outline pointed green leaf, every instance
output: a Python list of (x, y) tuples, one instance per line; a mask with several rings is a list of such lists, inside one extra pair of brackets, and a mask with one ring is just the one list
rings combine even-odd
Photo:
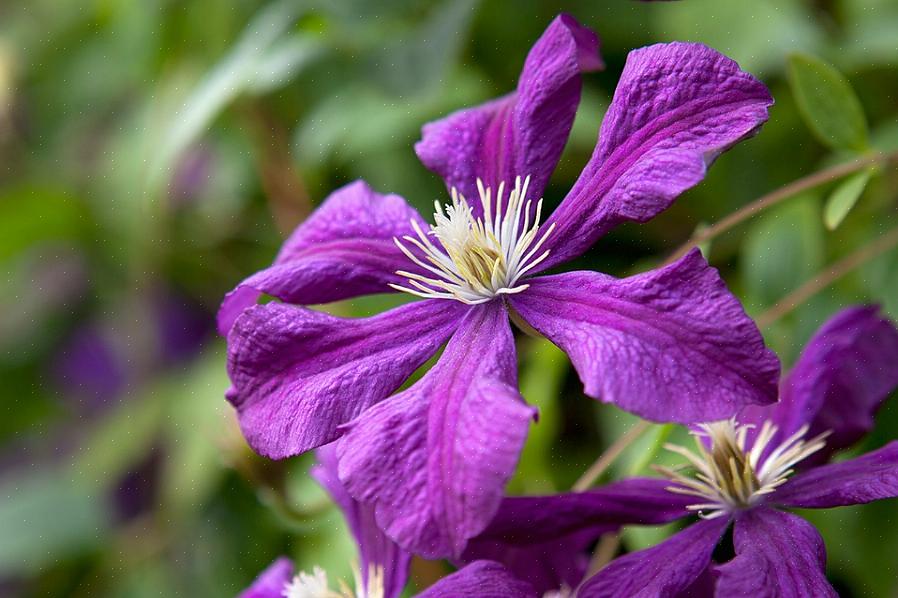
[(826, 227), (830, 230), (835, 230), (841, 223), (856, 203), (866, 186), (872, 174), (870, 170), (863, 170), (852, 175), (840, 182), (827, 199), (824, 209), (824, 220)]
[(802, 54), (793, 54), (789, 59), (789, 80), (800, 111), (810, 129), (823, 143), (834, 149), (845, 149), (862, 151), (868, 148), (868, 133), (866, 119), (861, 105), (849, 82), (838, 70), (817, 58)]

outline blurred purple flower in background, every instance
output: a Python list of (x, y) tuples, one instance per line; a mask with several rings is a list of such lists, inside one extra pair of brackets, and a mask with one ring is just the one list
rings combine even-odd
[[(581, 586), (577, 595), (585, 598), (637, 595), (708, 595), (747, 596), (764, 595), (775, 582), (778, 596), (836, 596), (824, 575), (825, 549), (821, 536), (807, 521), (780, 508), (826, 508), (858, 504), (898, 496), (898, 441), (856, 458), (827, 465), (825, 457), (858, 441), (873, 425), (873, 416), (898, 383), (898, 330), (873, 307), (847, 308), (826, 323), (809, 343), (791, 373), (783, 380), (780, 402), (763, 408), (751, 407), (735, 419), (701, 425), (696, 431), (697, 451), (668, 447), (686, 458), (700, 475), (694, 479), (680, 470), (660, 468), (670, 479), (634, 478), (581, 494), (505, 499), (495, 519), (481, 536), (470, 542), (469, 560), (488, 556), (505, 563), (516, 574), (545, 590), (561, 584), (576, 588), (586, 568), (571, 570), (572, 555), (583, 552), (599, 535), (627, 523), (662, 523), (699, 512), (702, 519), (657, 545), (616, 559)], [(712, 555), (730, 523), (734, 523), (733, 544), (736, 557), (724, 564), (714, 564)], [(632, 484), (639, 490), (619, 504), (610, 501)], [(566, 543), (568, 559), (554, 561), (551, 551)]]
[[(288, 457), (343, 437), (338, 447), (340, 477), (353, 497), (375, 507), (378, 524), (405, 549), (430, 557), (460, 556), (468, 539), (481, 532), (495, 513), (535, 413), (518, 392), (514, 340), (508, 317), (520, 319), (567, 351), (590, 396), (653, 420), (689, 423), (728, 417), (746, 405), (773, 402), (780, 365), (739, 303), (697, 250), (669, 266), (621, 280), (597, 272), (572, 272), (542, 277), (531, 276), (582, 254), (601, 236), (623, 221), (648, 221), (703, 178), (708, 165), (722, 152), (759, 129), (772, 102), (766, 87), (724, 56), (700, 44), (660, 44), (631, 52), (604, 122), (595, 152), (570, 192), (541, 228), (541, 195), (565, 145), (580, 97), (580, 71), (601, 68), (596, 35), (564, 14), (553, 21), (527, 57), (516, 92), (425, 126), (417, 151), (424, 164), (442, 176), (451, 190), (452, 205), (438, 206), (431, 229), (400, 196), (378, 194), (361, 181), (338, 190), (287, 240), (273, 266), (248, 278), (226, 297), (219, 314), (219, 331), (228, 334), (231, 387), (227, 396), (237, 409), (244, 434), (254, 450), (274, 458)], [(371, 318), (345, 319), (281, 303), (252, 306), (263, 292), (288, 303), (317, 304), (393, 288), (426, 298)], [(448, 340), (438, 363), (418, 382), (395, 396), (390, 395)]]

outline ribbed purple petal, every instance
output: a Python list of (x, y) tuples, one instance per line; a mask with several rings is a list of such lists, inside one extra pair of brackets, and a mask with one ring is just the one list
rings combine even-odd
[[(580, 98), (581, 84), (580, 71), (595, 70), (603, 66), (598, 50), (599, 41), (595, 33), (577, 23), (573, 17), (562, 14), (553, 21), (532, 48), (523, 67), (516, 92), (474, 108), (466, 109), (424, 126), (421, 141), (414, 147), (420, 159), (428, 168), (443, 177), (448, 187), (455, 187), (470, 200), (478, 197), (476, 182), (478, 177), (495, 190), (501, 181), (513, 186), (516, 176), (531, 177), (529, 197), (538, 199), (558, 161), (570, 131)], [(473, 206), (480, 210), (479, 202)]]
[(272, 458), (282, 458), (300, 453), (333, 441), (339, 436), (338, 427), (354, 418), (367, 408), (390, 395), (447, 340), (469, 308), (461, 303), (442, 300), (428, 300), (408, 304), (371, 318), (357, 319), (341, 318), (295, 306), (271, 303), (250, 308), (237, 320), (228, 337), (228, 372), (233, 386), (227, 393), (228, 400), (237, 408), (241, 427), (248, 442), (257, 452)]
[(898, 441), (894, 441), (886, 446), (857, 458), (813, 468), (794, 477), (776, 491), (769, 500), (778, 504), (803, 508), (826, 508), (867, 503), (876, 500), (898, 497)]
[(429, 588), (418, 594), (416, 598), (537, 598), (538, 594), (527, 583), (517, 579), (500, 564), (488, 561), (477, 561), (442, 579)]
[(584, 583), (577, 594), (578, 598), (617, 598), (621, 597), (640, 598), (676, 596), (691, 586), (708, 568), (714, 549), (729, 523), (727, 517), (698, 521), (654, 547), (628, 554), (614, 560), (597, 574)]
[(530, 582), (539, 593), (556, 590), (563, 585), (574, 589), (582, 580), (588, 564), (587, 548), (603, 533), (614, 531), (626, 524), (654, 524), (665, 523), (689, 514), (685, 507), (695, 500), (666, 490), (670, 483), (661, 479), (633, 478), (613, 483), (587, 492), (535, 497), (510, 497), (503, 500), (495, 517), (485, 531), (470, 542), (462, 558), (463, 563), (485, 558), (501, 562), (518, 577)]
[(319, 463), (313, 467), (310, 473), (328, 492), (340, 508), (357, 543), (359, 552), (359, 573), (364, 587), (368, 587), (368, 578), (371, 566), (383, 568), (384, 590), (383, 598), (395, 598), (400, 595), (407, 581), (411, 555), (403, 550), (380, 530), (376, 523), (373, 508), (353, 500), (339, 479), (335, 444), (330, 444), (318, 449), (316, 453)]
[(403, 283), (405, 279), (395, 274), (397, 270), (416, 271), (416, 266), (396, 247), (393, 238), (415, 234), (409, 222), (414, 219), (426, 230), (426, 226), (418, 213), (399, 196), (378, 194), (361, 180), (334, 191), (325, 201), (285, 242), (272, 266), (256, 273), (243, 281), (225, 297), (218, 314), (218, 330), (225, 336), (238, 316), (264, 293), (289, 303), (308, 305), (325, 303), (366, 294), (393, 292), (388, 283)]
[(837, 597), (836, 593), (825, 577), (826, 552), (823, 541), (816, 529), (804, 519), (795, 515), (767, 508), (756, 508), (741, 513), (736, 519), (733, 537), (736, 557), (726, 564), (716, 568), (719, 574), (715, 596), (730, 598), (814, 598)]
[(767, 418), (779, 426), (778, 440), (790, 436), (804, 424), (810, 424), (809, 437), (830, 430), (826, 448), (812, 457), (813, 461), (820, 462), (837, 450), (852, 445), (873, 427), (875, 414), (883, 402), (898, 385), (898, 331), (890, 320), (879, 315), (877, 307), (865, 306), (843, 310), (821, 327), (805, 348), (794, 368), (784, 379), (778, 403), (765, 407), (749, 407), (739, 416), (741, 421), (759, 424)]
[(291, 579), (293, 575), (293, 564), (287, 557), (280, 557), (267, 567), (246, 590), (239, 594), (237, 598), (283, 598), (283, 592), (286, 585)]
[(531, 288), (510, 300), (513, 307), (529, 324), (568, 353), (585, 386), (586, 394), (652, 420), (685, 423), (725, 419), (749, 403), (767, 404), (775, 400), (780, 365), (774, 353), (766, 349), (759, 330), (714, 270), (696, 249), (677, 262), (666, 267), (621, 280), (600, 273), (573, 272), (528, 280)]
[(429, 558), (459, 556), (469, 539), (482, 531), (495, 513), (502, 498), (503, 488), (513, 472), (535, 410), (525, 404), (517, 389), (514, 343), (506, 312), (501, 302), (496, 301), (472, 308), (436, 365), (414, 386), (368, 410), (352, 424), (338, 446), (340, 476), (350, 493), (358, 500), (375, 505), (378, 524), (405, 549)]
[(544, 270), (581, 254), (610, 229), (625, 220), (647, 221), (668, 207), (679, 194), (701, 181), (707, 168), (718, 155), (739, 141), (755, 133), (767, 118), (767, 109), (773, 102), (766, 87), (725, 56), (701, 44), (676, 42), (649, 46), (630, 53), (612, 102), (603, 122), (596, 150), (569, 194), (547, 222), (557, 225), (546, 245), (553, 253), (538, 268)]

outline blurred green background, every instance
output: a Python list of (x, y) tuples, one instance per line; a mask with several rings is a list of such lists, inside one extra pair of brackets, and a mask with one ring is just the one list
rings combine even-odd
[[(658, 41), (699, 40), (729, 55), (768, 84), (777, 102), (761, 134), (721, 157), (704, 182), (647, 225), (621, 227), (574, 265), (624, 276), (657, 264), (697, 229), (793, 179), (870, 152), (898, 150), (898, 2), (891, 0), (605, 2), (348, 0), (272, 2), (249, 0), (31, 0), (0, 5), (0, 304), (0, 596), (233, 596), (280, 553), (348, 579), (353, 550), (339, 516), (306, 474), (309, 457), (274, 463), (256, 457), (246, 448), (225, 400), (224, 342), (212, 330), (220, 297), (243, 277), (269, 263), (284, 236), (335, 187), (363, 177), (381, 192), (398, 192), (424, 211), (446, 195), (440, 181), (418, 163), (411, 147), (425, 121), (512, 90), (529, 47), (559, 10), (569, 11), (601, 35), (607, 71), (588, 76), (572, 137), (545, 197), (556, 205), (587, 159), (628, 50)], [(800, 284), (898, 224), (898, 175), (892, 163), (820, 187), (764, 212), (702, 248), (752, 314), (762, 314)], [(632, 424), (634, 418), (585, 398), (563, 354), (545, 342), (523, 337), (519, 342), (523, 395), (541, 408), (511, 492), (566, 490), (597, 454)], [(830, 578), (846, 596), (898, 596), (898, 503), (886, 502), (810, 515), (828, 541)], [(898, 252), (891, 250), (865, 263), (764, 330), (770, 343), (788, 365), (817, 326), (842, 306), (872, 300), (898, 318)], [(343, 315), (365, 315), (404, 299), (376, 297), (328, 307)], [(896, 435), (898, 405), (890, 404), (864, 448), (877, 447)], [(644, 470), (651, 433), (610, 472), (619, 475)], [(630, 549), (658, 540), (658, 531), (635, 530), (624, 537)], [(415, 563), (413, 584), (427, 584), (436, 567)]]

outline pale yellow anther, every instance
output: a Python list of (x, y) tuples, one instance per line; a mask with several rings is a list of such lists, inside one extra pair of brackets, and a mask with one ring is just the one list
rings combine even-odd
[[(421, 297), (454, 299), (469, 304), (484, 303), (499, 295), (519, 293), (529, 287), (519, 280), (548, 256), (549, 250), (537, 254), (554, 225), (538, 236), (542, 204), (541, 198), (536, 204), (534, 217), (531, 224), (531, 201), (526, 199), (529, 177), (523, 180), (519, 176), (506, 199), (504, 182), (498, 186), (493, 207), (492, 189), (484, 187), (479, 178), (477, 184), (483, 215), (476, 218), (466, 199), (454, 188), (451, 192), (452, 203), (444, 206), (435, 201), (434, 223), (427, 234), (413, 221), (412, 226), (417, 237), (407, 236), (394, 241), (409, 259), (435, 277), (403, 271), (396, 273), (408, 279), (408, 286), (390, 284), (395, 289)], [(417, 256), (406, 243), (421, 251)], [(439, 246), (430, 240), (430, 235), (439, 241)]]
[[(699, 425), (700, 432), (695, 432), (696, 452), (676, 445), (664, 445), (669, 450), (684, 457), (696, 471), (692, 477), (683, 474), (681, 469), (657, 467), (658, 471), (676, 484), (667, 488), (671, 492), (698, 497), (704, 501), (686, 507), (709, 519), (753, 506), (785, 482), (796, 464), (823, 448), (827, 432), (805, 441), (804, 437), (808, 430), (806, 425), (771, 449), (770, 444), (778, 429), (769, 420), (763, 424), (750, 448), (746, 449), (748, 432), (753, 426), (739, 424), (733, 419), (710, 423)], [(700, 437), (708, 438), (712, 447), (708, 450)]]

